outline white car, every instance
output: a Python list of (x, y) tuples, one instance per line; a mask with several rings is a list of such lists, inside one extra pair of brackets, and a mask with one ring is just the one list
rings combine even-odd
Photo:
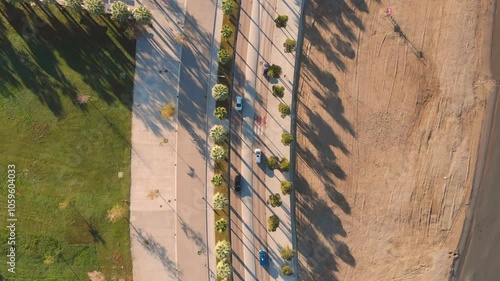
[(236, 110), (241, 111), (242, 109), (242, 96), (237, 96), (236, 99)]
[(255, 149), (254, 151), (256, 159), (256, 163), (261, 163), (262, 154), (261, 149)]

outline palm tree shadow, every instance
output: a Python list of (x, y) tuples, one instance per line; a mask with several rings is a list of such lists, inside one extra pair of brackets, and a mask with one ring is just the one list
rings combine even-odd
[(181, 227), (186, 236), (190, 239), (194, 241), (194, 242), (199, 248), (202, 254), (206, 254), (207, 252), (207, 247), (205, 242), (201, 234), (193, 229), (187, 224), (182, 220), (181, 221)]
[(169, 258), (167, 254), (167, 250), (159, 243), (153, 238), (153, 236), (144, 232), (143, 229), (137, 229), (129, 222), (133, 228), (135, 232), (133, 235), (134, 238), (138, 240), (145, 249), (151, 254), (159, 260), (172, 278), (178, 278), (176, 277), (182, 273), (177, 269), (176, 262)]

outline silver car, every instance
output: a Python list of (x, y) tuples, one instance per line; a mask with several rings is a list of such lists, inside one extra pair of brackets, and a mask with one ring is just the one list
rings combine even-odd
[(254, 151), (256, 159), (256, 163), (261, 163), (262, 154), (261, 149), (255, 149)]

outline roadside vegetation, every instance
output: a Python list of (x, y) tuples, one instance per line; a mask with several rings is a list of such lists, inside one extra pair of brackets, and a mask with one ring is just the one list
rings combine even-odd
[[(234, 48), (236, 44), (237, 24), (239, 20), (240, 4), (240, 0), (223, 0), (222, 4), (223, 16), (221, 35), (222, 40), (218, 54), (219, 65), (217, 74), (218, 78), (218, 84), (225, 86), (225, 89), (219, 88), (222, 92), (213, 94), (216, 101), (215, 117), (221, 120), (225, 119), (230, 111), (231, 101), (231, 92), (233, 80)], [(224, 240), (228, 243), (229, 251), (227, 256), (217, 256), (217, 280), (224, 280), (231, 279), (232, 269), (231, 271), (230, 238), (230, 231), (225, 231), (221, 232), (216, 230), (216, 244)], [(229, 190), (228, 186), (229, 180), (229, 167), (227, 157), (215, 164), (214, 173), (221, 176), (224, 179), (220, 185), (214, 185), (214, 190), (215, 194), (224, 194), (226, 198), (229, 198)], [(227, 130), (222, 133), (220, 127), (217, 131), (211, 132), (211, 137), (214, 142), (226, 147), (226, 152), (229, 145), (227, 135)], [(228, 224), (230, 228), (229, 219), (229, 209), (226, 205), (226, 207), (215, 212), (215, 224), (220, 226), (220, 222), (223, 218)], [(216, 179), (216, 183), (219, 184), (219, 179)]]
[[(132, 94), (134, 75), (135, 41), (124, 36), (131, 23), (115, 21), (108, 15), (93, 16), (81, 11), (81, 1), (74, 1), (70, 10), (56, 4), (48, 4), (44, 1), (31, 5), (27, 3), (10, 4), (2, 2), (0, 45), (0, 118), (5, 121), (0, 131), (2, 155), (0, 162), (3, 180), (6, 176), (6, 166), (12, 164), (16, 166), (16, 189), (17, 243), (15, 276), (7, 272), (7, 266), (0, 267), (0, 274), (6, 280), (89, 280), (88, 273), (96, 271), (107, 280), (132, 280), (132, 270), (127, 200), (130, 192), (130, 144)], [(7, 241), (7, 228), (1, 228), (0, 240)], [(7, 243), (0, 243), (1, 253), (7, 253)], [(6, 221), (7, 211), (0, 213), (0, 219)]]

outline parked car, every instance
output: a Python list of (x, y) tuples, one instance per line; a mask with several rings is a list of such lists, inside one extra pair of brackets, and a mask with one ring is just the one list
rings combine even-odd
[(269, 265), (268, 264), (268, 259), (267, 252), (265, 250), (261, 249), (260, 251), (259, 249), (259, 257), (260, 265), (265, 266)]
[(236, 98), (236, 110), (241, 111), (242, 109), (242, 96), (239, 96), (239, 94)]
[(254, 154), (255, 152), (256, 162), (257, 163), (261, 163), (262, 154), (261, 149), (255, 149)]
[(234, 187), (236, 192), (240, 192), (241, 190), (241, 175), (236, 175), (234, 181)]

